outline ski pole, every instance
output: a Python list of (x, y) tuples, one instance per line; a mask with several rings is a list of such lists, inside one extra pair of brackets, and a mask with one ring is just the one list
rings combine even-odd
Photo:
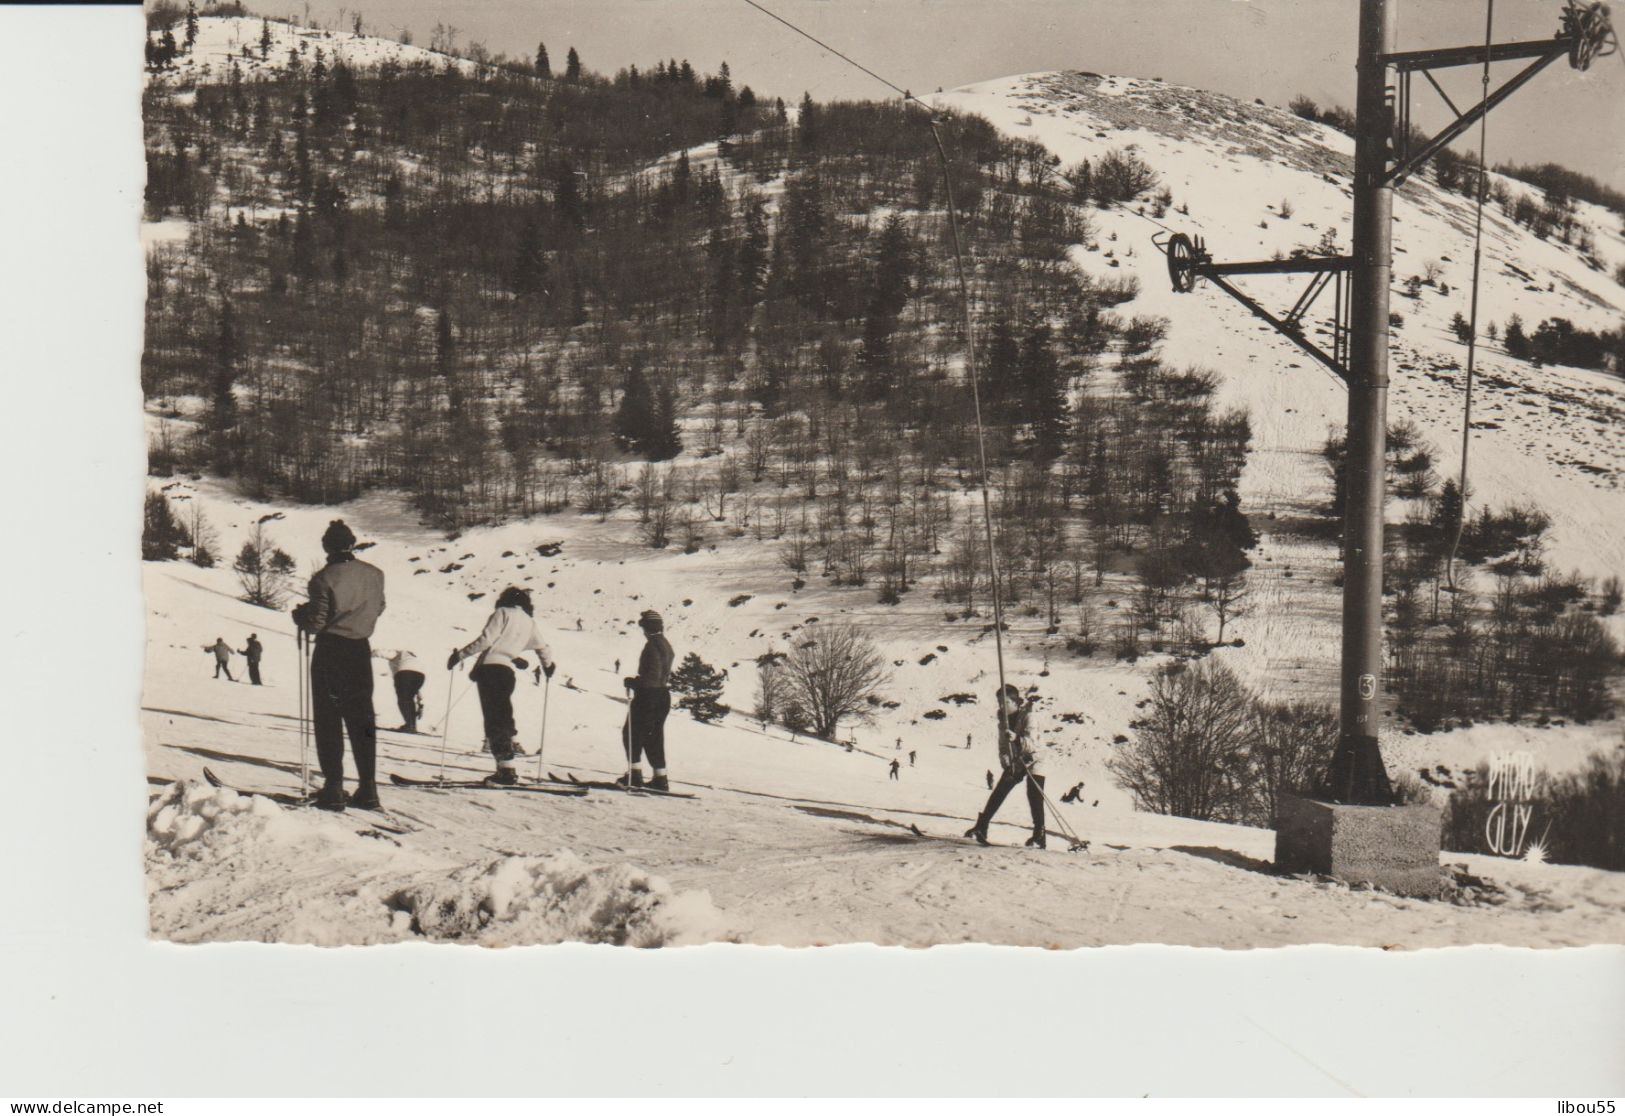
[[(1063, 834), (1069, 841), (1076, 852), (1088, 844), (1080, 838), (1061, 814), (1058, 808), (1051, 800), (1041, 785), (1033, 780), (1033, 785), (1038, 789), (1040, 796), (1047, 806), (1049, 813), (1056, 821)], [(1033, 779), (1029, 774), (1028, 779)]]
[(550, 694), (551, 677), (548, 676), (544, 690), (544, 700), (541, 721), (541, 726), (537, 754), (537, 772), (536, 779), (539, 784), (543, 779), (543, 762), (549, 698)]
[(627, 712), (624, 719), (622, 732), (626, 753), (627, 764), (625, 789), (629, 794), (632, 787), (633, 755), (630, 727), (630, 709), (633, 695), (629, 686), (627, 692), (628, 699), (627, 706)]
[(452, 690), (454, 678), (453, 672), (448, 672), (447, 711), (442, 723), (442, 739), (439, 764), (439, 782), (443, 784), (445, 777), (445, 764), (449, 733), (449, 726), (451, 710), (453, 706), (452, 697)]
[(305, 641), (303, 629), (296, 628), (296, 644), (299, 667), (297, 682), (300, 752), (301, 798), (308, 797), (309, 791), (308, 766), (308, 747), (307, 698), (306, 694), (307, 680), (305, 665)]

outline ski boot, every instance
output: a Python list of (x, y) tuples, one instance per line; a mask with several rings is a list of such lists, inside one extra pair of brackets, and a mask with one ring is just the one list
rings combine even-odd
[(320, 809), (341, 812), (346, 808), (346, 796), (342, 788), (342, 782), (326, 782), (310, 803)]
[(985, 821), (979, 817), (974, 825), (964, 833), (965, 837), (974, 838), (978, 844), (985, 847), (991, 844), (988, 838)]
[(347, 805), (354, 808), (366, 810), (379, 810), (381, 805), (375, 785), (371, 784), (360, 785), (348, 796)]
[(644, 785), (650, 790), (658, 792), (668, 792), (670, 789), (667, 775), (661, 774), (655, 775)]
[(622, 788), (638, 788), (644, 785), (642, 770), (634, 768), (628, 773), (621, 776), (615, 780), (615, 786)]
[(488, 786), (513, 786), (518, 784), (517, 770), (512, 765), (499, 765), (494, 773), (485, 777), (482, 782)]
[(1025, 842), (1025, 847), (1042, 849), (1046, 848), (1046, 835), (1044, 831), (1040, 830), (1034, 832)]

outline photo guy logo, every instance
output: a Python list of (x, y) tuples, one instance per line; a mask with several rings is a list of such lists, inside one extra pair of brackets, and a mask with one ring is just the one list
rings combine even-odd
[(1535, 795), (1535, 756), (1527, 751), (1493, 753), (1488, 759), (1487, 796), (1492, 805), (1485, 822), (1485, 838), (1490, 851), (1498, 855), (1517, 856), (1521, 854), (1532, 818), (1533, 807), (1531, 803)]

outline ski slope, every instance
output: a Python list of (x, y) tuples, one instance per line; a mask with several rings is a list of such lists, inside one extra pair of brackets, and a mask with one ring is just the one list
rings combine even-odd
[[(1625, 940), (1625, 875), (1446, 853), (1484, 883), (1447, 902), (1423, 902), (1268, 874), (1272, 832), (1137, 813), (1106, 772), (1160, 659), (1072, 658), (1036, 617), (1010, 617), (1010, 680), (1043, 694), (1036, 722), (1053, 800), (1081, 781), (1082, 797), (1061, 815), (1091, 846), (1082, 853), (1024, 851), (1025, 803), (1013, 794), (986, 850), (959, 840), (985, 798), (985, 772), (996, 767), (991, 729), (992, 647), (980, 623), (950, 623), (926, 587), (885, 608), (870, 590), (791, 586), (774, 544), (709, 525), (710, 545), (693, 556), (640, 546), (634, 516), (584, 517), (572, 512), (443, 539), (383, 492), (338, 509), (258, 504), (211, 480), (152, 481), (178, 503), (202, 502), (228, 556), (259, 517), (309, 576), (327, 519), (342, 513), (387, 575), (389, 605), (372, 645), (412, 649), (428, 667), (426, 726), (447, 721), (447, 775), (475, 778), (489, 769), (466, 676), (439, 671), (446, 650), (472, 639), (504, 585), (528, 585), (560, 669), (549, 690), (522, 681), (515, 702), (523, 743), (534, 751), (547, 701), (546, 770), (588, 780), (620, 772), (621, 676), (636, 659), (640, 610), (660, 609), (675, 647), (730, 671), (725, 699), (738, 711), (711, 727), (675, 711), (667, 727), (673, 781), (698, 801), (381, 788), (405, 834), (370, 827), (367, 814), (327, 815), (231, 801), (230, 794), (160, 786), (147, 855), (153, 933), (180, 941), (254, 939), (336, 944), (414, 939), (412, 902), (464, 912), (429, 936), (494, 944), (580, 939), (657, 945), (719, 940), (795, 945), (861, 941), (918, 946), (968, 940), (1059, 947), (1148, 941), (1227, 947), (1329, 942), (1413, 948), (1479, 942), (1542, 946)], [(1044, 143), (1066, 164), (1132, 143), (1164, 177), (1175, 207), (1157, 221), (1127, 210), (1092, 211), (1097, 234), (1072, 257), (1090, 275), (1135, 274), (1142, 293), (1119, 312), (1168, 317), (1164, 359), (1221, 372), (1223, 401), (1250, 409), (1255, 439), (1241, 494), (1264, 538), (1255, 559), (1253, 608), (1233, 626), (1246, 645), (1219, 652), (1255, 686), (1276, 696), (1329, 698), (1335, 691), (1339, 596), (1333, 545), (1294, 526), (1329, 494), (1319, 447), (1344, 410), (1343, 388), (1291, 344), (1214, 290), (1175, 296), (1151, 236), (1170, 228), (1205, 236), (1217, 259), (1261, 258), (1315, 244), (1329, 227), (1347, 250), (1347, 138), (1274, 109), (1150, 81), (1054, 74), (1002, 79), (938, 97)], [(196, 784), (204, 766), (239, 787), (288, 791), (299, 785), (294, 642), (287, 615), (244, 605), (230, 570), (144, 563), (149, 629), (143, 724), (151, 778)], [(1472, 485), (1499, 505), (1531, 500), (1554, 517), (1551, 565), (1597, 577), (1625, 569), (1620, 381), (1600, 373), (1525, 365), (1483, 345)], [(1398, 295), (1391, 418), (1415, 421), (1453, 474), (1463, 353), (1447, 324), (1465, 306), (1471, 214), (1463, 200), (1414, 182), (1396, 200), (1397, 281), (1436, 258), (1452, 294)], [(756, 660), (835, 620), (865, 626), (894, 668), (876, 719), (827, 744), (749, 721)], [(1625, 254), (1612, 216), (1589, 212), (1602, 269), (1487, 214), (1483, 320), (1564, 316), (1587, 328), (1614, 327), (1625, 295), (1609, 276)], [(1425, 737), (1383, 732), (1389, 768), (1471, 767), (1495, 750), (1527, 746), (1556, 770), (1621, 741), (1617, 723), (1557, 728), (1487, 725)], [(252, 630), (266, 643), (265, 688), (215, 681), (203, 646), (220, 635), (239, 648)], [(441, 737), (381, 733), (380, 772), (430, 778), (440, 767)], [(387, 671), (379, 662), (375, 700), (381, 726), (396, 724)], [(1248, 286), (1289, 305), (1296, 293), (1276, 279)]]
[[(463, 908), (519, 912), (435, 938), (494, 943), (627, 939), (650, 945), (722, 940), (797, 946), (859, 941), (916, 946), (968, 941), (1063, 947), (1148, 941), (1229, 947), (1336, 941), (1413, 948), (1481, 941), (1543, 946), (1622, 940), (1625, 876), (1592, 870), (1446, 854), (1492, 885), (1453, 902), (1423, 902), (1267, 874), (1274, 836), (1268, 831), (1134, 813), (1084, 748), (1052, 755), (1051, 797), (1083, 779), (1082, 801), (1059, 809), (1090, 846), (1084, 853), (1024, 850), (1025, 805), (1013, 795), (986, 850), (958, 838), (982, 804), (993, 741), (973, 705), (925, 727), (906, 723), (924, 700), (918, 666), (890, 691), (903, 702), (892, 720), (858, 732), (855, 749), (768, 731), (736, 714), (711, 727), (676, 713), (667, 725), (672, 779), (698, 800), (639, 799), (597, 790), (583, 800), (504, 792), (381, 787), (401, 835), (373, 828), (374, 814), (288, 810), (263, 801), (249, 809), (193, 785), (188, 815), (223, 809), (229, 816), (176, 847), (173, 814), (148, 835), (148, 873), (153, 933), (180, 941), (239, 939), (339, 944), (418, 939), (402, 895), (454, 896)], [(766, 593), (732, 610), (726, 602), (747, 572), (707, 555), (638, 554), (615, 542), (610, 529), (573, 515), (468, 534), (449, 544), (417, 530), (383, 497), (340, 509), (388, 577), (388, 601), (373, 645), (411, 647), (428, 662), (426, 728), (441, 720), (451, 694), (446, 773), (468, 779), (484, 773), (478, 710), (465, 676), (435, 669), (442, 650), (472, 638), (501, 584), (529, 582), (560, 670), (547, 691), (523, 678), (515, 700), (522, 742), (533, 752), (548, 701), (545, 769), (586, 779), (618, 774), (622, 705), (613, 661), (632, 662), (640, 643), (632, 621), (645, 606), (667, 614), (673, 644), (731, 668), (758, 645), (738, 634), (758, 624), (801, 625), (834, 597)], [(176, 563), (144, 563), (150, 630), (142, 716), (151, 779), (199, 782), (204, 766), (237, 787), (291, 792), (299, 786), (295, 643), (287, 615), (241, 603), (232, 573)], [(264, 687), (212, 679), (213, 659), (201, 649), (218, 634), (239, 647), (253, 631), (265, 642)], [(427, 779), (439, 771), (441, 737), (380, 733), (380, 771)], [(307, 566), (331, 510), (288, 507), (268, 527)], [(173, 493), (203, 500), (226, 538), (271, 511), (203, 484)], [(939, 661), (985, 675), (985, 654), (957, 645)], [(387, 672), (380, 661), (375, 702), (383, 726), (395, 724)], [(592, 899), (587, 914), (549, 908), (578, 891)], [(909, 633), (876, 629), (888, 650), (914, 649)], [(905, 742), (900, 780), (886, 777), (898, 735)], [(562, 542), (557, 558), (537, 559), (537, 542)], [(741, 700), (743, 668), (730, 677), (729, 699)]]

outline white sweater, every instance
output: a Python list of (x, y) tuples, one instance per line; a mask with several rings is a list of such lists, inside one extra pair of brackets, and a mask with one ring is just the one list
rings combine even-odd
[(549, 650), (539, 635), (533, 619), (517, 606), (495, 608), (480, 636), (459, 651), (459, 657), (464, 659), (477, 655), (480, 661), (475, 665), (503, 665), (511, 667), (513, 659), (530, 650), (536, 650), (543, 665), (551, 667), (553, 663)]
[(387, 662), (390, 668), (392, 677), (403, 671), (416, 671), (421, 672), (416, 656), (411, 652), (402, 650), (389, 650), (379, 649), (372, 652), (373, 656), (383, 659)]

